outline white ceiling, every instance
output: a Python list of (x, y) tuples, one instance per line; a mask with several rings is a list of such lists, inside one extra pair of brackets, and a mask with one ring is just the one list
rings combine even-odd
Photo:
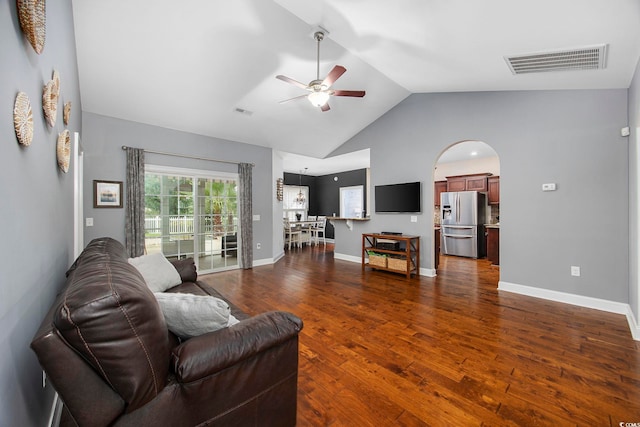
[[(186, 0), (179, 2), (168, 0), (73, 0), (73, 7), (83, 111), (199, 134), (274, 148), (280, 151), (319, 159), (323, 158), (412, 93), (428, 92), (628, 88), (640, 53), (640, 2), (636, 0), (550, 0), (524, 1), (500, 0), (400, 0), (391, 2), (379, 0)], [(603, 70), (549, 72), (537, 74), (512, 75), (503, 56), (596, 45), (608, 43), (607, 67)], [(338, 63), (348, 70), (334, 85), (335, 89), (366, 90), (365, 98), (332, 97), (330, 111), (324, 113), (304, 99), (281, 104), (277, 102), (303, 94), (303, 90), (274, 78), (279, 73), (308, 84), (316, 75), (316, 44), (311, 34), (318, 25), (331, 32), (321, 44), (320, 73), (322, 78)], [(307, 166), (311, 175), (331, 169), (335, 159), (324, 160), (330, 164), (316, 172), (304, 163), (312, 160), (292, 156), (296, 161), (284, 161), (286, 171), (297, 172)], [(249, 115), (236, 112), (236, 107), (253, 112)]]
[(476, 141), (471, 140), (458, 143), (450, 147), (441, 154), (437, 162), (438, 164), (455, 162), (485, 158), (498, 157), (498, 155), (492, 147), (481, 141)]

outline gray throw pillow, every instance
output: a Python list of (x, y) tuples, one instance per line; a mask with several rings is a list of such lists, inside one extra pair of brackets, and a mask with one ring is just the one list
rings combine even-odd
[(200, 335), (227, 327), (239, 322), (236, 318), (231, 315), (229, 305), (223, 300), (210, 296), (176, 293), (166, 293), (160, 292), (154, 294), (165, 317), (168, 329), (175, 334), (183, 338), (188, 338)]

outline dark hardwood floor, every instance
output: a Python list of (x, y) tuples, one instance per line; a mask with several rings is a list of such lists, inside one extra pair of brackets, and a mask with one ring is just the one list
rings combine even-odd
[(618, 426), (622, 423), (640, 423), (640, 344), (632, 340), (625, 316), (497, 291), (498, 270), (487, 262), (442, 256), (438, 278), (414, 277), (409, 280), (397, 274), (367, 270), (363, 273), (359, 264), (333, 259), (332, 245), (290, 251), (274, 265), (213, 274), (201, 277), (245, 311), (253, 315), (268, 310), (287, 310), (302, 318), (305, 325), (300, 337), (300, 359), (298, 409), (298, 426), (457, 426), (476, 425), (561, 426)]

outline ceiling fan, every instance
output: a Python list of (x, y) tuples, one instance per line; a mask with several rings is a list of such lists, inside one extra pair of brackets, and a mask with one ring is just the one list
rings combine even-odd
[(319, 107), (324, 112), (330, 110), (328, 101), (331, 96), (365, 97), (365, 91), (342, 90), (335, 90), (330, 88), (340, 76), (346, 72), (346, 68), (340, 65), (336, 65), (323, 80), (320, 80), (319, 74), (320, 66), (320, 42), (324, 39), (325, 33), (317, 30), (314, 34), (314, 38), (317, 42), (317, 72), (316, 79), (312, 81), (307, 85), (283, 75), (277, 75), (276, 78), (283, 81), (306, 90), (311, 93), (281, 101), (281, 103), (306, 97), (314, 106)]

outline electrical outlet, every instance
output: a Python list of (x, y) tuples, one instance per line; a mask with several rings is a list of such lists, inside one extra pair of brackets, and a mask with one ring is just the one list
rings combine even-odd
[(411, 216), (410, 219), (411, 222), (413, 223), (417, 223), (417, 216)]
[(579, 266), (571, 266), (571, 275), (574, 276), (578, 277), (581, 275), (580, 268)]
[(256, 246), (256, 247), (258, 250), (261, 249), (261, 243), (257, 243)]

